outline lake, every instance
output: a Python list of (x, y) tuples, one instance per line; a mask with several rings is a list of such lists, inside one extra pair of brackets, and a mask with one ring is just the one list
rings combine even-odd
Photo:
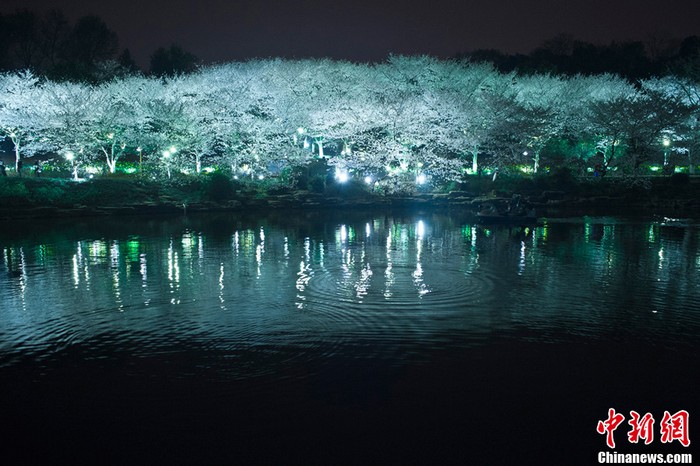
[[(612, 407), (626, 419), (614, 433), (618, 453), (692, 453), (677, 441), (661, 443), (660, 429), (664, 411), (698, 413), (697, 378), (700, 335), (700, 230), (697, 223), (642, 219), (600, 218), (552, 219), (533, 227), (481, 226), (462, 214), (367, 211), (288, 212), (264, 215), (214, 214), (156, 218), (132, 217), (6, 222), (0, 228), (0, 379), (4, 457), (22, 461), (138, 463), (252, 463), (595, 464), (599, 451), (611, 451), (596, 427)], [(632, 445), (627, 439), (629, 411), (654, 415), (654, 443)]]

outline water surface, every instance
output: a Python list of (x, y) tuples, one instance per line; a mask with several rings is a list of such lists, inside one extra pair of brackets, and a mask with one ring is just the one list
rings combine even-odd
[[(349, 213), (293, 214), (270, 217), (215, 215), (157, 219), (129, 218), (5, 224), (0, 235), (0, 375), (5, 395), (1, 406), (14, 429), (12, 453), (24, 458), (99, 460), (106, 456), (118, 462), (197, 461), (376, 462), (498, 463), (529, 460), (544, 464), (590, 464), (605, 444), (594, 428), (609, 408), (661, 414), (697, 407), (695, 382), (700, 324), (700, 232), (691, 221), (669, 227), (657, 221), (592, 218), (550, 221), (532, 228), (485, 227), (457, 215)], [(666, 452), (668, 445), (633, 449), (619, 432), (623, 451)]]

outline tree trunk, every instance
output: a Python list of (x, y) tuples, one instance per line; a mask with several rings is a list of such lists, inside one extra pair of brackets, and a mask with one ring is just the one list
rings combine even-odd
[(533, 173), (537, 174), (536, 173), (538, 172), (540, 157), (539, 151), (535, 151), (533, 159)]
[(689, 174), (692, 175), (696, 174), (695, 173), (695, 166), (692, 155), (692, 151), (688, 149)]
[(606, 158), (604, 155), (604, 165), (606, 169), (608, 168), (610, 163), (613, 159), (615, 154), (615, 148), (617, 140), (613, 139), (610, 152), (610, 156)]
[(20, 152), (20, 142), (19, 138), (17, 138), (12, 140), (14, 144), (15, 154), (15, 159), (16, 157), (15, 164), (15, 168), (18, 174), (19, 174), (19, 170), (20, 158), (21, 157)]

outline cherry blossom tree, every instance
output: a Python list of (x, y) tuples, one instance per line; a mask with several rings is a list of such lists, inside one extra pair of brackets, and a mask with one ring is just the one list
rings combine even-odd
[(0, 75), (0, 133), (9, 139), (13, 146), (15, 157), (15, 167), (18, 172), (23, 155), (31, 155), (46, 148), (48, 143), (43, 133), (47, 124), (46, 101), (46, 91), (39, 83), (38, 78), (28, 71)]

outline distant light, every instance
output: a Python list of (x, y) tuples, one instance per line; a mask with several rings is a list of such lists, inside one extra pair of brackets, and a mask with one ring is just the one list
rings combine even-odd
[(113, 139), (114, 137), (114, 133), (108, 133), (107, 136), (108, 139)]
[(213, 167), (204, 167), (202, 171), (204, 171), (206, 173), (211, 173), (215, 171), (216, 169)]
[(523, 154), (525, 156), (529, 155), (528, 154), (528, 151), (524, 151)]
[(423, 221), (421, 220), (419, 220), (416, 230), (418, 238), (418, 239), (422, 239), (424, 237), (425, 233), (425, 226)]
[(258, 175), (258, 180), (263, 180), (265, 178), (264, 175), (260, 174), (262, 175)]
[(419, 185), (421, 185), (425, 183), (427, 179), (425, 174), (420, 173), (416, 178), (416, 183)]
[(234, 175), (233, 178), (234, 180), (238, 180), (239, 179), (237, 175)]
[(373, 183), (371, 182), (373, 181), (371, 176), (366, 176), (364, 179), (365, 183), (369, 185), (369, 184)]
[(343, 170), (336, 172), (336, 178), (340, 183), (344, 183), (348, 181), (349, 179), (349, 175), (347, 171)]
[(667, 147), (670, 145), (670, 140), (668, 138), (664, 138), (663, 141), (663, 145)]
[(162, 152), (163, 157), (166, 157), (167, 158), (171, 156), (171, 152), (168, 150), (166, 150)]
[(137, 147), (136, 149), (139, 153), (140, 151), (141, 153), (142, 149), (141, 147)]
[(74, 153), (70, 151), (68, 151), (67, 153), (66, 151), (65, 158), (69, 161), (75, 160), (74, 159)]
[(16, 137), (16, 133), (15, 132), (11, 132), (10, 135), (11, 139), (12, 138)]
[(302, 134), (303, 134), (305, 130), (304, 129), (303, 127), (298, 127), (297, 129), (297, 133), (301, 135)]
[(177, 148), (175, 146), (171, 146), (169, 150), (171, 154), (175, 154), (177, 152)]

